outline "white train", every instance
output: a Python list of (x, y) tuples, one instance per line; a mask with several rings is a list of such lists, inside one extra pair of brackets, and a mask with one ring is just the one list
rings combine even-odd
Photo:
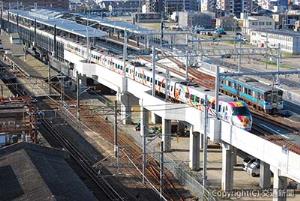
[[(170, 76), (167, 83), (166, 80), (167, 80), (164, 72), (156, 71), (155, 78), (155, 86), (156, 92), (164, 95), (167, 92), (168, 97), (175, 101), (185, 103), (203, 111), (205, 95), (208, 97), (208, 106), (211, 114), (215, 113), (215, 103), (214, 92), (209, 90), (194, 83), (187, 82), (177, 77)], [(250, 112), (246, 103), (242, 101), (237, 101), (233, 98), (225, 95), (220, 94), (219, 99), (219, 109), (218, 107), (219, 116), (224, 120), (240, 128), (247, 130), (251, 130), (252, 124), (252, 117)], [(125, 65), (125, 70), (126, 76), (144, 85), (151, 87), (152, 85), (152, 69), (138, 62), (129, 62), (127, 61)], [(104, 51), (91, 51), (91, 61), (120, 74), (124, 74), (123, 67), (124, 63), (122, 58), (117, 58), (113, 55), (109, 55)], [(81, 54), (84, 54), (81, 49)], [(71, 48), (69, 44), (68, 48)]]

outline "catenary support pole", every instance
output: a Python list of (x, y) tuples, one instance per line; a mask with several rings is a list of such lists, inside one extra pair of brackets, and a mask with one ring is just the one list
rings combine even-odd
[(188, 77), (188, 67), (189, 63), (188, 58), (189, 60), (189, 53), (187, 49), (186, 52), (186, 58), (185, 71), (185, 79), (187, 82), (189, 78)]
[(215, 109), (216, 117), (218, 120), (219, 116), (218, 112), (219, 102), (219, 86), (220, 78), (219, 71), (219, 67), (217, 64), (216, 68), (216, 72), (215, 85)]
[(118, 139), (117, 126), (117, 122), (118, 124), (117, 119), (117, 101), (114, 101), (114, 155), (117, 159), (118, 155)]
[(152, 96), (155, 96), (155, 53), (156, 55), (155, 51), (155, 47), (153, 46), (152, 46)]
[(76, 91), (77, 103), (76, 110), (77, 108), (76, 113), (77, 119), (80, 120), (80, 112), (79, 114), (80, 108), (80, 87), (79, 78), (79, 74), (77, 70), (76, 73)]
[(207, 95), (205, 95), (205, 109), (204, 126), (204, 134), (203, 138), (204, 142), (203, 151), (203, 186), (206, 187), (207, 181), (207, 148), (208, 144), (207, 135), (208, 119), (208, 102)]
[(163, 197), (163, 193), (164, 177), (163, 179), (164, 173), (164, 144), (163, 146), (164, 142), (162, 141), (161, 140), (160, 147), (160, 195), (162, 199)]

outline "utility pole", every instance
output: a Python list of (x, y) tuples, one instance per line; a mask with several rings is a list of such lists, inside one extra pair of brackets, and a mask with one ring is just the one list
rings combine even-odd
[(189, 63), (188, 58), (189, 60), (189, 53), (187, 48), (186, 53), (186, 58), (185, 71), (185, 79), (187, 82), (189, 78), (188, 77), (188, 67)]
[(149, 123), (147, 121), (148, 117), (145, 115), (149, 115), (148, 114), (145, 110), (143, 104), (143, 99), (141, 99), (140, 105), (141, 109), (141, 113), (140, 128), (141, 135), (143, 142), (143, 158), (142, 171), (143, 175), (142, 180), (143, 184), (145, 184), (145, 171), (147, 163), (147, 155), (146, 150), (147, 152), (146, 145), (146, 132), (147, 132), (145, 124)]
[(152, 96), (155, 96), (155, 61), (156, 63), (155, 58), (156, 54), (155, 49), (154, 45), (153, 47), (152, 45)]
[(128, 39), (126, 28), (124, 31), (124, 38), (123, 53), (123, 75), (125, 78), (126, 74), (126, 67), (125, 69), (126, 64), (127, 52), (127, 37)]
[(51, 70), (50, 72), (51, 68), (50, 65), (50, 61), (48, 61), (48, 84), (49, 90), (48, 91), (50, 97), (51, 94)]
[(238, 72), (240, 72), (241, 64), (241, 42), (239, 39), (239, 50), (238, 55), (239, 59), (238, 64)]
[(166, 69), (166, 77), (165, 81), (166, 79), (165, 90), (165, 101), (169, 100), (168, 99), (169, 91), (168, 86), (169, 88), (169, 69)]
[(117, 133), (117, 122), (118, 124), (117, 119), (117, 102), (115, 99), (114, 104), (114, 154), (117, 159), (118, 155), (118, 140), (117, 136), (118, 138)]
[[(280, 48), (280, 43), (278, 43), (277, 58), (277, 63), (276, 61), (277, 65), (277, 72), (281, 71), (280, 70), (280, 53), (281, 49), (280, 51), (281, 46)], [(279, 74), (277, 74), (277, 80), (276, 81), (278, 85), (279, 83)]]
[(161, 34), (160, 43), (160, 44), (161, 49), (163, 45), (163, 41), (164, 33), (163, 35), (164, 21), (163, 23), (164, 18), (164, 14), (162, 11), (161, 16), (161, 22), (160, 33), (161, 31), (160, 36)]
[(219, 67), (217, 64), (216, 68), (216, 72), (215, 85), (215, 110), (217, 120), (219, 117), (218, 111), (219, 103), (219, 91), (220, 85), (219, 87), (220, 78), (219, 71)]
[(207, 148), (208, 144), (207, 137), (208, 118), (208, 102), (207, 95), (205, 95), (205, 109), (204, 126), (204, 134), (203, 138), (204, 142), (203, 147), (203, 186), (206, 187), (207, 179)]
[(160, 197), (163, 198), (163, 193), (164, 177), (163, 179), (164, 173), (164, 158), (163, 143), (165, 142), (161, 141), (160, 146)]
[(79, 78), (79, 74), (77, 70), (76, 72), (76, 89), (77, 87), (76, 93), (77, 101), (77, 105), (76, 110), (77, 108), (76, 113), (77, 119), (80, 120), (80, 112), (79, 114), (80, 108), (80, 87)]

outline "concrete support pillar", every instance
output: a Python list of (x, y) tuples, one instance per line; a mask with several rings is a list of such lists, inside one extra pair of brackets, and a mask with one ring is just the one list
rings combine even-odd
[(117, 98), (118, 100), (121, 104), (121, 119), (123, 124), (130, 124), (132, 123), (131, 116), (131, 107), (132, 107), (130, 99), (130, 95), (125, 93), (126, 94), (118, 93), (117, 94)]
[(232, 149), (232, 163), (234, 167), (237, 163), (237, 150), (234, 146)]
[(202, 149), (203, 151), (204, 147), (204, 134), (200, 133), (199, 135), (200, 141), (200, 149)]
[(259, 184), (261, 188), (265, 189), (270, 188), (271, 184), (271, 176), (270, 165), (262, 161), (260, 161), (260, 182)]
[(232, 154), (232, 146), (228, 144), (224, 143), (222, 143), (222, 182), (221, 186), (223, 191), (228, 191), (233, 189), (233, 171)]
[(148, 110), (146, 108), (145, 109), (141, 103), (140, 105), (140, 132), (141, 136), (145, 135), (146, 136), (148, 135), (149, 125), (149, 120), (148, 116), (149, 118)]
[(190, 131), (190, 142), (189, 147), (190, 145), (189, 152), (189, 167), (193, 170), (199, 170), (200, 168), (200, 136), (199, 132), (194, 132), (193, 130), (193, 126), (191, 126)]
[(178, 120), (177, 129), (177, 134), (182, 135), (184, 135), (185, 128), (185, 124), (183, 122), (179, 121)]
[(164, 151), (171, 151), (171, 120), (163, 119), (162, 120), (162, 141), (164, 142), (163, 145)]
[(151, 112), (151, 123), (153, 124), (157, 124), (162, 123), (162, 121), (161, 117), (157, 115), (153, 112)]
[(287, 178), (282, 176), (280, 176), (280, 172), (277, 168), (274, 172), (273, 183), (273, 201), (286, 201), (287, 199)]

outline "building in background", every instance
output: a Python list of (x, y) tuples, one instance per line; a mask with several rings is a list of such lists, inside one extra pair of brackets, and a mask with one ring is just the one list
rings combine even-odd
[(294, 29), (295, 27), (295, 23), (300, 20), (300, 10), (289, 10), (289, 11), (282, 13), (276, 13), (272, 14), (272, 16), (275, 22), (276, 26), (276, 28), (280, 29), (284, 28), (285, 29)]
[(223, 12), (225, 16), (233, 15), (237, 17), (240, 17), (240, 14), (243, 13), (251, 13), (252, 7), (252, 0), (217, 0), (217, 8)]
[(127, 13), (134, 12), (140, 12), (142, 6), (141, 1), (137, 0), (126, 0), (128, 1), (120, 0), (97, 0), (96, 2), (100, 7), (100, 8), (109, 10), (110, 12), (117, 13), (122, 13), (129, 12)]
[(216, 0), (201, 0), (201, 12), (215, 12), (216, 10)]
[(51, 9), (49, 8), (64, 10), (68, 10), (69, 8), (69, 0), (2, 0), (2, 1), (0, 0), (0, 5), (3, 5), (4, 10), (5, 9), (9, 9), (9, 8), (13, 9), (20, 8), (28, 9), (35, 8), (46, 8)]
[(226, 31), (238, 31), (236, 30), (240, 27), (238, 27), (238, 21), (236, 17), (230, 16), (222, 16), (224, 17), (220, 17), (216, 19), (216, 28), (222, 28)]
[(256, 45), (260, 47), (264, 47), (268, 46), (269, 47), (277, 47), (280, 45), (281, 50), (292, 54), (300, 54), (300, 33), (298, 32), (291, 31), (285, 30), (251, 30), (250, 33), (250, 42), (252, 45)]
[(178, 15), (178, 25), (181, 27), (186, 27), (191, 28), (196, 26), (206, 28), (214, 28), (215, 26), (215, 24), (214, 13), (207, 13), (191, 11), (192, 12), (179, 12)]
[(275, 23), (273, 19), (273, 18), (266, 16), (252, 16), (242, 15), (241, 17), (242, 27), (241, 25), (242, 32), (246, 34), (250, 34), (250, 31), (253, 30), (262, 29), (266, 30), (267, 29), (271, 30), (275, 29)]
[(149, 12), (165, 12), (170, 14), (174, 12), (175, 11), (179, 12), (180, 11), (195, 11), (199, 10), (199, 3), (196, 1), (198, 0), (147, 0), (146, 2), (146, 6), (150, 8), (145, 9)]
[(288, 0), (258, 0), (258, 5), (262, 7), (263, 9), (267, 10), (271, 10), (275, 12), (282, 11), (283, 11), (287, 10), (288, 6)]

